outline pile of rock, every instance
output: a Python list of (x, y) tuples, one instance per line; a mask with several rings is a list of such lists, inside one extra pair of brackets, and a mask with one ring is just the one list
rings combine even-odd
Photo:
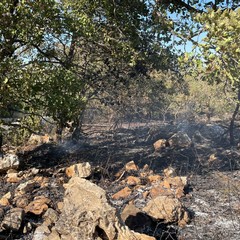
[[(187, 178), (176, 176), (175, 171), (170, 168), (165, 170), (163, 176), (154, 174), (146, 164), (143, 169), (139, 169), (133, 161), (128, 163), (116, 176), (116, 180), (107, 191), (86, 179), (93, 173), (89, 162), (76, 164), (66, 168), (48, 172), (48, 176), (43, 176), (40, 170), (35, 168), (24, 171), (18, 171), (17, 169), (19, 162), (16, 156), (7, 156), (0, 161), (1, 171), (9, 191), (5, 192), (0, 198), (0, 235), (7, 237), (10, 232), (16, 235), (16, 239), (30, 234), (33, 240), (53, 240), (82, 239), (87, 240), (98, 239), (121, 240), (125, 239), (152, 240), (156, 239), (153, 232), (143, 231), (146, 222), (140, 222), (139, 228), (133, 227), (134, 216), (142, 215), (143, 219), (147, 220), (152, 223), (158, 223), (162, 221), (166, 223), (175, 223), (183, 227), (189, 220), (187, 212), (179, 199), (184, 195), (184, 189), (187, 184)], [(113, 207), (112, 204), (117, 205), (120, 212), (120, 217), (117, 213), (117, 208)], [(112, 192), (112, 188), (120, 190)]]

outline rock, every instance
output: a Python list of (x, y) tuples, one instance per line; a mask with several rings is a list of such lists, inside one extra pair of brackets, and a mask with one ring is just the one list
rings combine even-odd
[(115, 213), (115, 209), (108, 204), (105, 191), (101, 188), (94, 184), (82, 178), (76, 177), (72, 177), (66, 185), (66, 189), (65, 193), (63, 209), (55, 226), (57, 231), (61, 236), (62, 239), (80, 240), (78, 239), (91, 240), (97, 238), (98, 234), (102, 233), (106, 239), (114, 240), (116, 235), (116, 230), (114, 226), (117, 220)]
[(126, 187), (122, 189), (118, 192), (113, 195), (112, 194), (112, 199), (116, 200), (120, 199), (124, 199), (128, 197), (132, 192), (132, 190), (128, 187)]
[(0, 172), (5, 172), (9, 170), (10, 169), (16, 169), (18, 168), (20, 163), (19, 160), (18, 156), (14, 154), (7, 154), (1, 157), (0, 158)]
[(176, 171), (174, 168), (170, 167), (167, 168), (163, 170), (165, 177), (173, 177), (177, 176)]
[(182, 214), (183, 210), (182, 204), (181, 203), (178, 199), (165, 196), (159, 196), (149, 201), (145, 207), (143, 209), (144, 212), (153, 218), (157, 220), (164, 220), (167, 222), (176, 222), (181, 219), (180, 218)]
[(43, 216), (44, 222), (44, 224), (48, 226), (56, 222), (57, 222), (58, 218), (59, 218), (59, 214), (54, 209), (50, 208), (48, 208), (46, 212), (45, 212)]
[(29, 203), (28, 197), (24, 195), (22, 196), (20, 196), (15, 199), (15, 203), (17, 207), (21, 208), (25, 208)]
[(66, 175), (69, 177), (73, 177), (73, 176), (85, 178), (89, 177), (91, 174), (91, 164), (90, 166), (89, 162), (84, 162), (86, 163), (82, 163), (76, 164), (71, 166), (66, 169)]
[(45, 143), (49, 143), (50, 141), (50, 136), (46, 135), (47, 134), (43, 135), (31, 134), (31, 135), (28, 141), (28, 144), (33, 145), (39, 145)]
[(134, 203), (130, 202), (128, 205), (127, 204), (121, 214), (121, 218), (128, 227), (133, 230), (137, 232), (138, 232), (142, 231), (142, 227), (149, 228), (147, 227), (151, 228), (153, 222), (151, 218), (143, 213), (140, 209), (135, 206)]
[(51, 231), (49, 229), (46, 225), (42, 225), (38, 227), (37, 227), (34, 233), (32, 240), (49, 240), (48, 235), (50, 235)]
[(162, 177), (159, 175), (151, 175), (147, 177), (147, 180), (151, 183), (157, 182), (162, 180)]
[(128, 218), (130, 216), (135, 216), (140, 212), (142, 211), (134, 206), (136, 205), (132, 204), (134, 203), (130, 203), (126, 205), (121, 214), (121, 218), (123, 221), (124, 223)]
[(140, 184), (141, 182), (140, 178), (132, 176), (128, 176), (126, 180), (127, 184), (132, 186)]
[(48, 205), (46, 204), (49, 204), (51, 200), (43, 196), (39, 196), (34, 198), (34, 201), (30, 202), (26, 208), (25, 207), (25, 212), (30, 212), (36, 215), (40, 215), (48, 209)]
[(21, 184), (16, 188), (15, 193), (16, 197), (18, 195), (23, 195), (27, 193), (31, 193), (34, 188), (39, 184), (35, 182), (36, 181), (30, 180), (26, 182)]
[(116, 223), (116, 227), (118, 231), (118, 233), (117, 240), (156, 240), (156, 238), (143, 234), (137, 233), (133, 231), (129, 230), (129, 228), (125, 226), (124, 227), (117, 224)]
[(7, 230), (18, 231), (20, 229), (22, 222), (24, 214), (24, 213), (23, 209), (19, 208), (12, 208), (14, 209), (10, 209), (5, 215), (1, 225), (2, 225), (3, 228)]
[(192, 143), (191, 139), (189, 137), (186, 133), (179, 131), (179, 132), (175, 134), (169, 139), (169, 143), (171, 147), (189, 147)]
[(48, 240), (61, 240), (61, 239), (57, 231), (56, 230), (52, 230), (52, 231), (48, 237)]
[(224, 128), (220, 127), (222, 126), (210, 124), (207, 124), (203, 126), (200, 131), (202, 136), (208, 139), (221, 139), (221, 138), (225, 132)]
[(153, 143), (154, 149), (156, 152), (161, 150), (169, 145), (169, 144), (166, 139), (161, 139), (157, 140), (154, 144)]
[(7, 176), (7, 182), (12, 183), (17, 183), (22, 180), (21, 179), (21, 178), (18, 177), (18, 173), (8, 173)]
[(172, 196), (174, 195), (173, 191), (169, 188), (166, 188), (162, 182), (160, 185), (154, 187), (150, 190), (150, 194), (153, 199), (159, 196)]
[(125, 165), (125, 169), (127, 172), (134, 171), (138, 171), (138, 167), (137, 166), (134, 162), (135, 161), (131, 161), (129, 162)]
[(3, 196), (0, 200), (0, 206), (9, 206), (10, 204), (8, 199), (4, 197)]

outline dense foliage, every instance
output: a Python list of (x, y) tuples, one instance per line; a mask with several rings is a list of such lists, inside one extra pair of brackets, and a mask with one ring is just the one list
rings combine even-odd
[[(138, 0), (130, 1), (121, 1), (103, 0), (99, 1), (55, 0), (30, 1), (24, 0), (1, 0), (0, 7), (0, 112), (2, 118), (24, 116), (24, 122), (17, 125), (33, 131), (38, 131), (37, 127), (31, 127), (40, 123), (39, 118), (47, 116), (57, 123), (59, 134), (71, 121), (75, 130), (80, 130), (82, 115), (91, 102), (97, 102), (111, 108), (111, 111), (132, 113), (131, 117), (154, 116), (164, 115), (174, 105), (170, 96), (179, 93), (186, 93), (184, 80), (182, 72), (178, 63), (178, 58), (184, 50), (183, 44), (189, 41), (196, 42), (195, 36), (204, 30), (209, 34), (204, 43), (200, 48), (206, 60), (202, 66), (207, 67), (208, 77), (217, 81), (224, 75), (227, 81), (231, 81), (233, 87), (238, 89), (238, 46), (239, 26), (239, 12), (237, 8), (240, 1), (212, 1), (205, 3), (196, 0), (184, 1), (179, 0), (165, 1)], [(231, 40), (235, 41), (229, 49), (228, 44)]]

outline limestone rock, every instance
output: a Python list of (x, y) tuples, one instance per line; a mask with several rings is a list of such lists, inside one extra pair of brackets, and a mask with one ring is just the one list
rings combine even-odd
[(66, 175), (69, 177), (73, 177), (73, 176), (85, 178), (89, 177), (91, 174), (91, 164), (90, 166), (89, 162), (84, 162), (86, 163), (82, 163), (76, 164), (71, 166), (66, 169)]
[(2, 225), (3, 228), (7, 230), (18, 231), (20, 229), (22, 222), (24, 214), (24, 213), (23, 209), (19, 208), (12, 208), (14, 209), (10, 209), (5, 215), (1, 225)]
[(87, 240), (91, 240), (97, 237), (100, 229), (106, 236), (106, 239), (114, 240), (116, 235), (116, 230), (114, 226), (117, 220), (115, 213), (115, 209), (108, 204), (105, 191), (96, 185), (82, 178), (76, 177), (72, 177), (66, 185), (66, 188), (64, 200), (64, 205), (58, 221), (55, 226), (62, 239), (68, 239), (77, 240), (82, 239)]
[(167, 222), (175, 222), (179, 220), (183, 211), (183, 208), (181, 203), (177, 198), (173, 198), (165, 196), (159, 196), (149, 201), (147, 204), (143, 209), (146, 213), (147, 214), (153, 218), (159, 220), (164, 220)]
[(9, 170), (10, 169), (16, 169), (18, 168), (20, 163), (19, 160), (18, 156), (14, 154), (7, 154), (5, 155), (0, 157), (0, 172), (5, 172)]
[(170, 146), (175, 147), (189, 147), (192, 143), (191, 139), (189, 137), (186, 133), (179, 131), (179, 132), (173, 135), (169, 140), (169, 142)]

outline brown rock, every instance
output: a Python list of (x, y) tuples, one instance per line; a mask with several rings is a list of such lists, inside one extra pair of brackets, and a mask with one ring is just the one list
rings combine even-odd
[(131, 193), (133, 191), (128, 187), (126, 187), (124, 188), (118, 192), (113, 195), (112, 198), (115, 200), (122, 199), (120, 198), (124, 199), (128, 197)]
[(106, 236), (106, 239), (114, 240), (116, 235), (116, 230), (114, 226), (117, 220), (115, 213), (115, 209), (109, 205), (106, 196), (106, 192), (102, 189), (96, 185), (85, 179), (78, 177), (72, 177), (66, 185), (66, 189), (64, 199), (64, 206), (61, 214), (59, 217), (59, 219), (55, 225), (57, 232), (61, 235), (61, 239), (81, 240), (86, 239), (95, 239), (97, 234), (96, 229), (102, 229)]
[(58, 210), (61, 211), (62, 211), (63, 207), (63, 202), (58, 202), (57, 205)]
[(3, 196), (0, 200), (0, 205), (3, 206), (9, 206), (10, 204), (8, 199), (4, 197)]
[(181, 203), (178, 199), (170, 197), (164, 196), (159, 196), (149, 201), (146, 206), (143, 209), (146, 213), (147, 214), (153, 218), (159, 220), (164, 220), (167, 222), (175, 222), (179, 220), (180, 220), (181, 214), (183, 210), (182, 204)]
[(167, 140), (163, 139), (160, 139), (153, 144), (154, 148), (155, 151), (159, 151), (167, 146), (168, 143)]
[(152, 198), (155, 198), (159, 196), (169, 196), (174, 195), (173, 191), (171, 189), (167, 188), (164, 187), (162, 183), (158, 186), (154, 187), (150, 190), (150, 194)]
[(181, 227), (185, 227), (186, 225), (190, 220), (190, 219), (189, 215), (187, 211), (184, 211), (182, 218), (178, 221), (178, 225)]
[(18, 177), (18, 173), (16, 172), (12, 172), (14, 173), (8, 173), (7, 176), (7, 182), (12, 183), (17, 183), (22, 179)]
[(50, 199), (47, 198), (43, 196), (39, 196), (34, 198), (34, 201), (30, 202), (26, 208), (25, 209), (26, 212), (30, 212), (36, 215), (39, 215), (46, 211), (48, 209), (48, 205), (46, 205), (50, 203)]
[(140, 184), (141, 182), (140, 178), (132, 176), (128, 176), (126, 180), (126, 181), (128, 185), (132, 185), (132, 186)]
[(83, 163), (76, 164), (71, 166), (66, 169), (66, 175), (69, 177), (73, 177), (73, 176), (85, 178), (89, 177), (91, 174), (91, 165), (87, 162)]
[(151, 175), (147, 177), (148, 181), (151, 183), (157, 182), (163, 179), (162, 178), (160, 175)]
[(137, 214), (137, 213), (141, 212), (140, 209), (136, 208), (134, 204), (135, 203), (130, 203), (126, 205), (121, 214), (121, 219), (125, 222), (128, 217), (131, 216), (136, 216)]
[(137, 166), (134, 162), (135, 161), (131, 161), (129, 162), (125, 165), (125, 169), (127, 172), (134, 171), (138, 171), (138, 167)]

